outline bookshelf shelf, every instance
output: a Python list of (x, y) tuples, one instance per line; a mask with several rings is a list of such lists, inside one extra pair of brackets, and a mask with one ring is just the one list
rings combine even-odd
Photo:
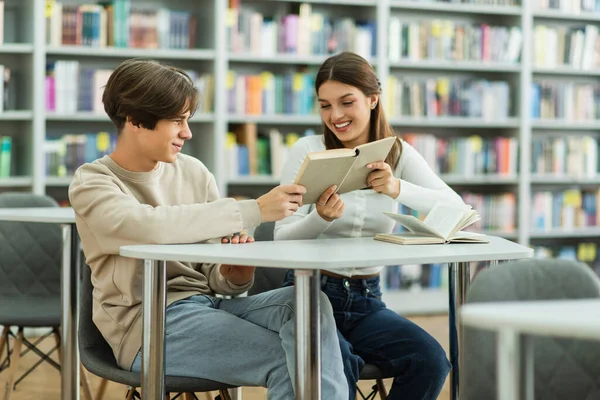
[(521, 16), (521, 7), (513, 6), (498, 6), (488, 5), (466, 4), (447, 3), (437, 2), (395, 1), (391, 1), (390, 6), (394, 9), (398, 9), (424, 11), (435, 11), (451, 13), (466, 14), (487, 14), (513, 16)]
[(0, 45), (0, 54), (29, 54), (33, 53), (33, 44), (9, 43), (5, 43)]
[(400, 61), (394, 61), (390, 62), (390, 67), (396, 69), (406, 69), (454, 71), (475, 72), (490, 72), (513, 73), (520, 72), (521, 68), (520, 64), (474, 61), (458, 61), (436, 60), (421, 60), (417, 61), (407, 60), (402, 60)]
[(532, 129), (555, 130), (561, 130), (572, 131), (579, 130), (583, 131), (588, 130), (600, 130), (600, 121), (576, 121), (554, 120), (533, 120), (531, 124)]
[(20, 110), (14, 111), (10, 110), (12, 111), (6, 111), (0, 112), (0, 120), (7, 121), (24, 121), (31, 120), (33, 117), (33, 112), (28, 110)]
[(228, 185), (243, 185), (270, 186), (274, 186), (279, 185), (280, 181), (279, 179), (271, 176), (240, 176), (242, 177), (232, 178), (227, 181)]
[(46, 186), (61, 187), (68, 187), (70, 184), (72, 180), (72, 176), (60, 177), (54, 177), (48, 176), (50, 177), (46, 177), (45, 182)]
[(0, 178), (0, 187), (9, 188), (16, 188), (27, 187), (32, 186), (33, 182), (32, 177), (27, 176), (25, 177), (18, 177)]
[(441, 174), (440, 177), (445, 182), (450, 185), (513, 185), (518, 184), (518, 178), (515, 176), (505, 176), (492, 174), (490, 175), (485, 175), (463, 176), (455, 175)]
[(570, 67), (561, 67), (551, 68), (537, 67), (533, 69), (533, 74), (546, 75), (562, 75), (571, 76), (594, 77), (600, 77), (600, 70), (586, 70), (578, 69)]
[[(376, 0), (344, 0), (343, 2), (339, 2), (335, 0), (287, 0), (287, 2), (292, 3), (308, 3), (317, 4), (334, 5), (341, 4), (345, 6), (376, 6)], [(282, 0), (277, 0), (280, 1)]]
[(319, 115), (292, 115), (294, 114), (286, 115), (239, 115), (230, 115), (227, 119), (229, 123), (249, 123), (287, 125), (297, 125), (314, 126), (322, 124)]
[(407, 127), (435, 127), (458, 128), (519, 128), (519, 118), (509, 118), (499, 121), (490, 121), (478, 118), (458, 117), (417, 118), (413, 117), (393, 117), (389, 118), (390, 124), (396, 127), (404, 126)]
[[(106, 114), (98, 114), (90, 112), (79, 112), (75, 114), (68, 114), (46, 113), (46, 121), (62, 121), (69, 122), (67, 121), (76, 122), (105, 122), (110, 123), (110, 120)], [(190, 123), (207, 122), (214, 122), (214, 114), (199, 113), (194, 115), (189, 121)]]
[(550, 239), (573, 238), (595, 238), (600, 237), (600, 227), (586, 227), (584, 228), (562, 229), (556, 229), (548, 231), (534, 230), (531, 231), (530, 234), (531, 239)]
[(533, 17), (538, 19), (565, 20), (577, 21), (586, 22), (600, 22), (600, 13), (587, 12), (580, 14), (571, 14), (563, 12), (556, 10), (545, 10), (541, 11), (533, 11)]
[(531, 184), (542, 185), (557, 185), (555, 184), (564, 185), (570, 185), (574, 184), (579, 185), (600, 185), (600, 176), (593, 178), (569, 177), (570, 176), (536, 175), (532, 175), (531, 180)]
[(96, 57), (100, 58), (105, 57), (122, 58), (143, 57), (157, 59), (182, 60), (213, 60), (215, 57), (215, 51), (206, 49), (150, 49), (128, 48), (120, 48), (110, 47), (102, 48), (83, 46), (70, 46), (65, 45), (58, 47), (50, 46), (46, 47), (46, 54), (53, 56), (77, 56)]
[(269, 56), (257, 55), (249, 53), (230, 53), (228, 57), (230, 62), (249, 63), (274, 64), (289, 64), (312, 65), (319, 66), (328, 56), (326, 55), (306, 55), (284, 54), (278, 54)]

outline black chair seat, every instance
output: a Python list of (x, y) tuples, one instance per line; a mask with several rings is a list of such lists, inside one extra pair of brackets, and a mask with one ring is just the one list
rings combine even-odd
[(60, 297), (51, 297), (47, 298), (35, 297), (19, 297), (8, 298), (0, 297), (0, 325), (36, 327), (42, 327), (59, 326), (61, 322), (61, 310)]
[(384, 379), (394, 377), (392, 376), (385, 376), (379, 369), (379, 368), (371, 364), (365, 364), (363, 368), (360, 373), (360, 380), (373, 380)]
[[(110, 348), (106, 348), (96, 348), (92, 347), (80, 348), (80, 358), (82, 363), (86, 369), (95, 375), (111, 381), (134, 387), (141, 387), (141, 378), (139, 373), (123, 370), (118, 366)], [(222, 383), (209, 380), (187, 377), (165, 376), (165, 387), (167, 392), (192, 392), (215, 391), (226, 388), (233, 388), (236, 386), (227, 385)]]

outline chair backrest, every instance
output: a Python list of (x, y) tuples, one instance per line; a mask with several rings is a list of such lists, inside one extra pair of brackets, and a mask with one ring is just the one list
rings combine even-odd
[[(600, 280), (587, 265), (573, 261), (557, 259), (530, 260), (505, 263), (482, 271), (474, 279), (467, 297), (467, 302), (524, 301), (563, 299), (596, 298), (600, 297)], [(532, 342), (534, 350), (536, 400), (600, 399), (600, 343), (593, 341), (576, 340), (534, 336)], [(465, 327), (462, 353), (464, 362), (460, 371), (460, 383), (461, 397), (467, 400), (496, 400), (496, 333)]]
[[(30, 297), (51, 297), (60, 296), (61, 286), (62, 232), (60, 226), (55, 224), (20, 222), (10, 222), (2, 221), (0, 227), (0, 297), (5, 298)], [(9, 192), (0, 194), (0, 208), (45, 207), (59, 207), (52, 198), (28, 193), (18, 193)]]
[[(281, 287), (286, 273), (286, 269), (257, 267), (255, 273), (254, 284), (248, 292), (249, 295), (258, 294), (263, 292)], [(274, 230), (275, 222), (267, 222), (260, 224), (255, 230), (254, 235), (255, 241), (272, 241), (274, 237)]]

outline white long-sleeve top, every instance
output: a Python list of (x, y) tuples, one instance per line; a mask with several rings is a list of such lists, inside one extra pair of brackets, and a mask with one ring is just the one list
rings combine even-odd
[[(358, 190), (340, 195), (345, 204), (343, 215), (338, 219), (331, 222), (324, 220), (317, 212), (314, 204), (303, 206), (292, 215), (275, 224), (274, 240), (294, 240), (328, 238), (371, 237), (378, 233), (391, 233), (394, 227), (394, 221), (382, 212), (398, 212), (398, 205), (402, 204), (427, 215), (438, 200), (463, 204), (461, 197), (436, 175), (424, 159), (411, 145), (402, 140), (402, 154), (393, 175), (400, 180), (400, 195), (394, 199), (386, 195), (377, 193), (373, 190)], [(308, 153), (326, 150), (322, 135), (303, 137), (293, 146), (282, 171), (281, 184), (292, 183)], [(383, 266), (376, 267), (335, 269), (330, 272), (346, 276), (374, 274), (380, 272)]]

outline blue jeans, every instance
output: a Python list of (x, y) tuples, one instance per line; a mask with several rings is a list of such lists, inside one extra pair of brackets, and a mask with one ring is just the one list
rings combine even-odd
[[(272, 400), (288, 400), (294, 398), (295, 374), (295, 323), (294, 288), (282, 288), (252, 296), (229, 299), (223, 299), (204, 295), (194, 296), (171, 304), (166, 311), (165, 360), (165, 374), (171, 375), (203, 378), (238, 386), (262, 386), (268, 388), (268, 398)], [(327, 362), (322, 364), (322, 398), (347, 400), (348, 390), (345, 380), (339, 343), (331, 307), (324, 294), (321, 299), (321, 324), (322, 356)], [(132, 364), (131, 371), (141, 372), (141, 351)]]
[[(407, 319), (388, 309), (381, 299), (381, 293), (379, 276), (367, 279), (341, 279), (323, 275), (321, 279), (322, 290), (330, 300), (334, 312), (349, 391), (349, 399), (354, 400), (356, 393), (356, 383), (359, 379), (360, 371), (366, 362), (376, 366), (386, 375), (395, 377), (387, 399), (400, 400), (434, 400), (438, 397), (450, 368), (450, 364), (442, 347), (434, 338), (421, 328)], [(283, 286), (293, 285), (294, 279), (293, 271), (288, 271)]]

